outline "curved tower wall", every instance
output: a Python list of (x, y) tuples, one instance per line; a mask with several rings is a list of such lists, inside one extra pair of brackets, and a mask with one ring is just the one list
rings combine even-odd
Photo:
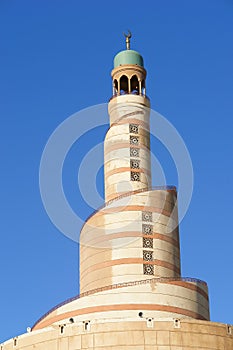
[[(148, 99), (145, 95), (131, 94), (127, 92), (125, 95), (116, 95), (110, 100), (109, 105), (110, 128), (106, 134), (104, 146), (105, 201), (108, 201), (118, 197), (123, 194), (132, 191), (143, 189), (147, 189), (151, 187), (151, 172), (150, 149), (150, 103)], [(120, 86), (121, 77), (127, 77), (128, 81), (128, 89), (131, 90), (130, 81), (137, 75), (138, 85), (141, 81), (145, 81), (146, 71), (141, 67), (127, 65), (115, 68), (112, 73), (113, 81), (118, 82), (117, 85)]]
[(180, 255), (177, 206), (177, 197), (175, 187), (153, 190), (151, 188), (150, 130), (150, 103), (145, 94), (145, 86), (146, 72), (144, 68), (137, 65), (125, 64), (113, 69), (112, 74), (114, 95), (110, 100), (108, 108), (110, 121), (110, 127), (105, 137), (104, 150), (105, 206), (87, 220), (80, 234), (80, 289), (81, 293), (97, 288), (130, 281), (137, 281), (157, 277), (180, 277)]
[[(113, 86), (113, 96), (110, 100), (109, 107), (110, 127), (105, 137), (104, 152), (105, 206), (92, 215), (86, 222), (80, 233), (80, 292), (84, 294), (104, 290), (105, 297), (111, 301), (113, 296), (108, 290), (112, 286), (118, 286), (124, 284), (141, 282), (158, 278), (157, 288), (153, 291), (153, 298), (149, 306), (140, 305), (142, 293), (146, 293), (146, 285), (142, 284), (138, 294), (133, 287), (130, 295), (136, 304), (129, 309), (135, 310), (138, 306), (153, 309), (157, 304), (159, 309), (154, 310), (153, 317), (170, 317), (177, 306), (183, 316), (204, 319), (209, 319), (208, 294), (207, 287), (197, 282), (197, 287), (193, 287), (192, 282), (182, 280), (180, 268), (180, 254), (176, 188), (171, 186), (151, 189), (150, 129), (150, 103), (145, 93), (145, 87), (146, 71), (142, 66), (126, 64), (115, 67), (112, 72)], [(116, 297), (124, 309), (127, 303), (122, 290)], [(176, 281), (183, 286), (175, 287), (170, 285)], [(161, 284), (161, 279), (165, 279), (169, 283)], [(186, 294), (192, 292), (192, 296)]]
[(192, 350), (196, 349), (203, 350), (233, 350), (233, 327), (225, 324), (189, 319), (184, 319), (164, 320), (159, 322), (155, 322), (144, 319), (118, 322), (110, 320), (103, 322), (97, 319), (91, 320), (91, 324), (87, 318), (85, 322), (79, 322), (63, 324), (59, 324), (16, 337), (2, 344), (2, 350), (9, 350), (15, 349), (26, 350), (58, 350), (85, 350), (89, 349), (96, 350), (117, 350), (122, 349), (153, 350)]
[[(112, 72), (114, 96), (110, 99), (109, 106), (110, 127), (105, 138), (104, 150), (105, 206), (92, 215), (86, 222), (80, 233), (80, 292), (84, 295), (101, 291), (108, 302), (110, 313), (110, 305), (114, 299), (110, 288), (133, 283), (141, 283), (138, 291), (130, 287), (130, 298), (125, 297), (123, 291), (117, 293), (118, 307), (123, 311), (129, 301), (133, 312), (139, 308), (143, 310), (149, 308), (154, 318), (173, 317), (177, 314), (198, 319), (209, 319), (208, 288), (203, 283), (190, 281), (181, 279), (178, 215), (177, 210), (177, 195), (175, 187), (171, 186), (151, 189), (150, 128), (150, 103), (145, 94), (145, 84), (146, 72), (143, 67), (128, 64), (116, 67)], [(156, 287), (153, 291), (153, 296), (148, 305), (144, 305), (141, 298), (145, 294), (149, 296), (146, 285), (141, 282), (157, 279)], [(133, 82), (136, 75), (138, 86)], [(136, 90), (132, 93), (133, 86)]]
[(179, 239), (176, 204), (176, 191), (175, 190), (161, 190), (145, 191), (129, 195), (119, 199), (114, 200), (91, 217), (86, 223), (81, 231), (80, 240), (80, 289), (81, 293), (85, 292), (91, 289), (102, 287), (108, 285), (130, 281), (146, 279), (156, 277), (180, 277), (180, 258)]

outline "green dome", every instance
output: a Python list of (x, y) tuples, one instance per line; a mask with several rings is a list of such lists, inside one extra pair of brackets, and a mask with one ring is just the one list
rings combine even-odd
[(114, 58), (114, 68), (115, 68), (121, 65), (137, 65), (143, 67), (144, 67), (143, 63), (143, 59), (141, 55), (137, 52), (133, 50), (126, 50), (119, 52)]

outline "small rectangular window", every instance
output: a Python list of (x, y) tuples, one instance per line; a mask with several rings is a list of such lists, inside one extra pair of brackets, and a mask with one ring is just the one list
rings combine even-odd
[(90, 327), (91, 329), (90, 325), (90, 321), (85, 321), (83, 322), (84, 324), (84, 330), (86, 331), (90, 331)]
[(148, 318), (146, 319), (147, 323), (147, 327), (149, 328), (153, 328), (153, 320), (154, 322), (153, 318)]
[(173, 322), (174, 328), (180, 328), (180, 319), (174, 319), (174, 324)]

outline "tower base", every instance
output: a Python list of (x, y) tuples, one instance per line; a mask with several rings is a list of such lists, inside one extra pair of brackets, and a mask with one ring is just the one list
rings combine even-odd
[(189, 319), (176, 319), (156, 321), (149, 318), (138, 318), (133, 321), (125, 319), (121, 320), (119, 315), (119, 320), (114, 322), (110, 320), (93, 320), (84, 322), (72, 323), (71, 319), (69, 323), (62, 325), (56, 325), (19, 336), (8, 341), (1, 345), (2, 350), (18, 349), (23, 350), (82, 350), (86, 349), (99, 350), (177, 350), (192, 350), (196, 349), (201, 350), (233, 350), (233, 327), (225, 324)]

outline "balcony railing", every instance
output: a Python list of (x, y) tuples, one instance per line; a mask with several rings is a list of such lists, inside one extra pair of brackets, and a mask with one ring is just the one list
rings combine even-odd
[(207, 286), (206, 282), (199, 279), (186, 277), (164, 277), (160, 278), (154, 278), (143, 280), (120, 283), (101, 287), (87, 291), (75, 296), (68, 299), (58, 304), (51, 309), (46, 313), (33, 325), (32, 330), (44, 319), (50, 314), (54, 311), (63, 306), (71, 302), (86, 296), (92, 295), (99, 292), (127, 287), (139, 285), (149, 284), (162, 283), (167, 283), (177, 281), (196, 283), (202, 284), (203, 286)]
[(169, 191), (174, 191), (176, 194), (177, 188), (176, 190), (176, 186), (170, 185), (166, 185), (168, 186), (159, 186), (147, 187), (140, 189), (132, 191), (128, 191), (106, 202), (92, 213), (88, 216), (80, 231), (81, 232), (86, 222), (99, 211), (103, 209), (115, 201), (119, 200), (123, 198), (128, 197), (132, 195), (144, 192), (160, 190)]
[(133, 92), (123, 92), (125, 93), (117, 94), (113, 95), (109, 100), (110, 101), (115, 98), (117, 97), (129, 95), (140, 96), (145, 98), (150, 101), (150, 98), (146, 95)]

